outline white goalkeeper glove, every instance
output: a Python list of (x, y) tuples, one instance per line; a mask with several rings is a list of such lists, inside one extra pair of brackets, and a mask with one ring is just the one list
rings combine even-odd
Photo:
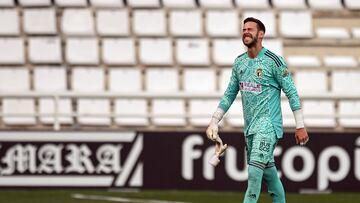
[(213, 141), (216, 141), (218, 137), (218, 125), (223, 116), (225, 112), (220, 108), (217, 108), (217, 109), (214, 113), (211, 120), (209, 125), (206, 131), (207, 138)]

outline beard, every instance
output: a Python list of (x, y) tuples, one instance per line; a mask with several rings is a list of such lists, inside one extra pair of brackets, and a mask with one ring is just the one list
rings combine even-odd
[[(243, 34), (243, 38), (242, 40), (244, 45), (248, 47), (249, 48), (255, 47), (258, 41), (258, 33), (256, 33), (255, 37), (250, 34), (244, 35)], [(245, 37), (250, 37), (252, 40), (249, 42), (245, 42)]]

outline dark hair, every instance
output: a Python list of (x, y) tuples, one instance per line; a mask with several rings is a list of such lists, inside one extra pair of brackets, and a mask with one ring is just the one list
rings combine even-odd
[(243, 23), (246, 24), (244, 23), (251, 22), (255, 22), (257, 25), (258, 30), (263, 31), (265, 34), (266, 28), (265, 30), (265, 25), (259, 20), (255, 18), (251, 17), (249, 17), (245, 19)]

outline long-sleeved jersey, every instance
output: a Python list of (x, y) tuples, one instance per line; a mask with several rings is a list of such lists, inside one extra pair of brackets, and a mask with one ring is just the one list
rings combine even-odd
[(290, 106), (293, 111), (297, 110), (301, 108), (300, 100), (292, 78), (282, 57), (277, 55), (263, 47), (262, 49), (254, 59), (250, 58), (246, 52), (237, 57), (233, 65), (230, 81), (224, 95), (221, 99), (218, 107), (227, 112), (240, 90), (244, 115), (244, 130), (245, 136), (260, 132), (271, 126), (273, 127), (277, 137), (282, 138), (283, 134), (281, 104), (281, 89), (283, 91), (289, 100)]

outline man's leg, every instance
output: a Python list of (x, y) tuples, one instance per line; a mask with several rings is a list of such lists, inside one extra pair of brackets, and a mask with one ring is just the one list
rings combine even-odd
[(278, 176), (276, 167), (274, 162), (269, 162), (271, 163), (268, 163), (264, 170), (264, 174), (263, 176), (268, 188), (268, 192), (272, 198), (273, 203), (284, 203), (286, 202), (285, 197), (285, 192), (283, 186), (279, 177)]
[(262, 179), (264, 171), (264, 164), (256, 161), (252, 161), (249, 163), (248, 170), (248, 184), (243, 203), (256, 203), (260, 195)]

